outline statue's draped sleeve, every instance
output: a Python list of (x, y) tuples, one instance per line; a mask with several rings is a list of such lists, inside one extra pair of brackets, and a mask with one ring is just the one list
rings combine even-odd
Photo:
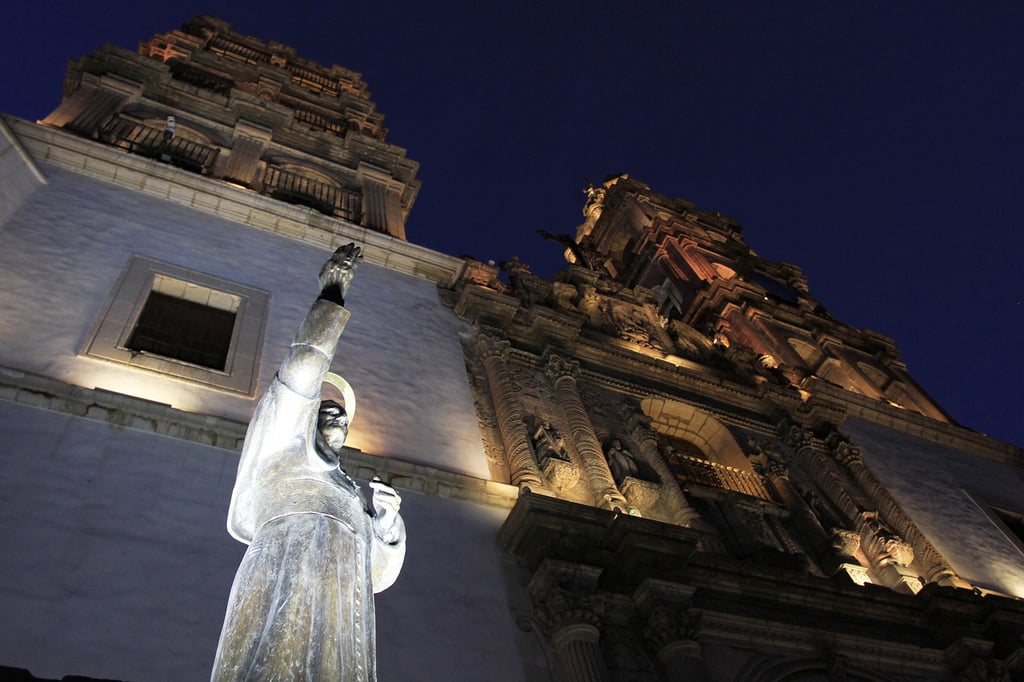
[(306, 316), (282, 364), (256, 409), (247, 431), (228, 515), (228, 530), (233, 537), (248, 545), (259, 525), (273, 516), (275, 497), (288, 479), (322, 476), (337, 467), (319, 458), (313, 446), (322, 383), (331, 363), (336, 346), (351, 313), (343, 307), (323, 299), (317, 299)]

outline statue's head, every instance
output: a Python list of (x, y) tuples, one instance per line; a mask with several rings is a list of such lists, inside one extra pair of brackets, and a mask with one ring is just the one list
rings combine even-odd
[[(323, 400), (318, 411), (317, 429), (325, 444), (332, 450), (334, 455), (341, 450), (347, 438), (349, 427), (349, 418), (344, 407), (334, 400)], [(328, 453), (320, 453), (323, 455)]]

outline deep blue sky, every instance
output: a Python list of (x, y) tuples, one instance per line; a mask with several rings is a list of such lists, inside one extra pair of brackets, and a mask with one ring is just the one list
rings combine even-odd
[(843, 321), (895, 337), (912, 375), (964, 426), (1024, 445), (1020, 392), (1024, 384), (1024, 275), (1020, 266), (1024, 145), (1024, 4), (1015, 1), (957, 2), (606, 2), (287, 2), (41, 2), (8, 3), (0, 44), (0, 111), (40, 119), (59, 102), (66, 62), (108, 42), (134, 49), (138, 41), (206, 12), (228, 20), (236, 31), (293, 45), (301, 55), (325, 64), (338, 63), (362, 73), (391, 132), (389, 139), (421, 164), (422, 190), (408, 226), (409, 240), (449, 253), (499, 261), (516, 254), (542, 275), (553, 274), (561, 262), (558, 246), (534, 236), (537, 229), (571, 234), (581, 219), (583, 185), (625, 171), (664, 194), (680, 196), (739, 219), (748, 242), (764, 257), (794, 262), (805, 270), (813, 293)]

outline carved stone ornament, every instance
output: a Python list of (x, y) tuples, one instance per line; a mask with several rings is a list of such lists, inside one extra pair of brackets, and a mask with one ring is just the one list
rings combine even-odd
[(537, 570), (528, 587), (537, 620), (542, 624), (549, 636), (566, 627), (582, 624), (599, 627), (604, 613), (604, 605), (597, 592), (597, 581), (602, 569), (593, 567), (546, 559)]
[(884, 566), (893, 563), (899, 566), (908, 566), (913, 562), (914, 556), (913, 548), (902, 540), (894, 531), (880, 521), (876, 512), (862, 512), (861, 517), (860, 531), (861, 546), (868, 557), (877, 565)]
[(860, 547), (860, 535), (856, 532), (838, 528), (833, 530), (832, 535), (832, 546), (840, 555), (854, 557)]
[(549, 351), (545, 357), (545, 373), (552, 382), (556, 382), (562, 378), (568, 378), (577, 379), (580, 374), (580, 365), (578, 361), (566, 357), (558, 353)]
[(845, 466), (847, 466), (852, 463), (861, 461), (861, 451), (847, 439), (837, 433), (833, 433), (829, 440), (829, 445), (836, 461)]
[(803, 427), (786, 419), (779, 423), (779, 431), (781, 438), (786, 445), (795, 449), (812, 446), (812, 434)]
[(477, 333), (475, 337), (476, 347), (481, 358), (495, 357), (503, 361), (507, 361), (511, 346), (510, 341), (489, 333), (481, 331)]

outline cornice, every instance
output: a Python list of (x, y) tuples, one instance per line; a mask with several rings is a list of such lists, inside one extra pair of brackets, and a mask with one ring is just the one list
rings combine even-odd
[(0, 115), (35, 163), (51, 164), (63, 169), (139, 192), (202, 212), (328, 250), (350, 241), (362, 244), (366, 262), (449, 287), (458, 280), (465, 266), (465, 261), (335, 218), (326, 216), (311, 209), (291, 205), (251, 191), (138, 156), (60, 130), (7, 115)]

